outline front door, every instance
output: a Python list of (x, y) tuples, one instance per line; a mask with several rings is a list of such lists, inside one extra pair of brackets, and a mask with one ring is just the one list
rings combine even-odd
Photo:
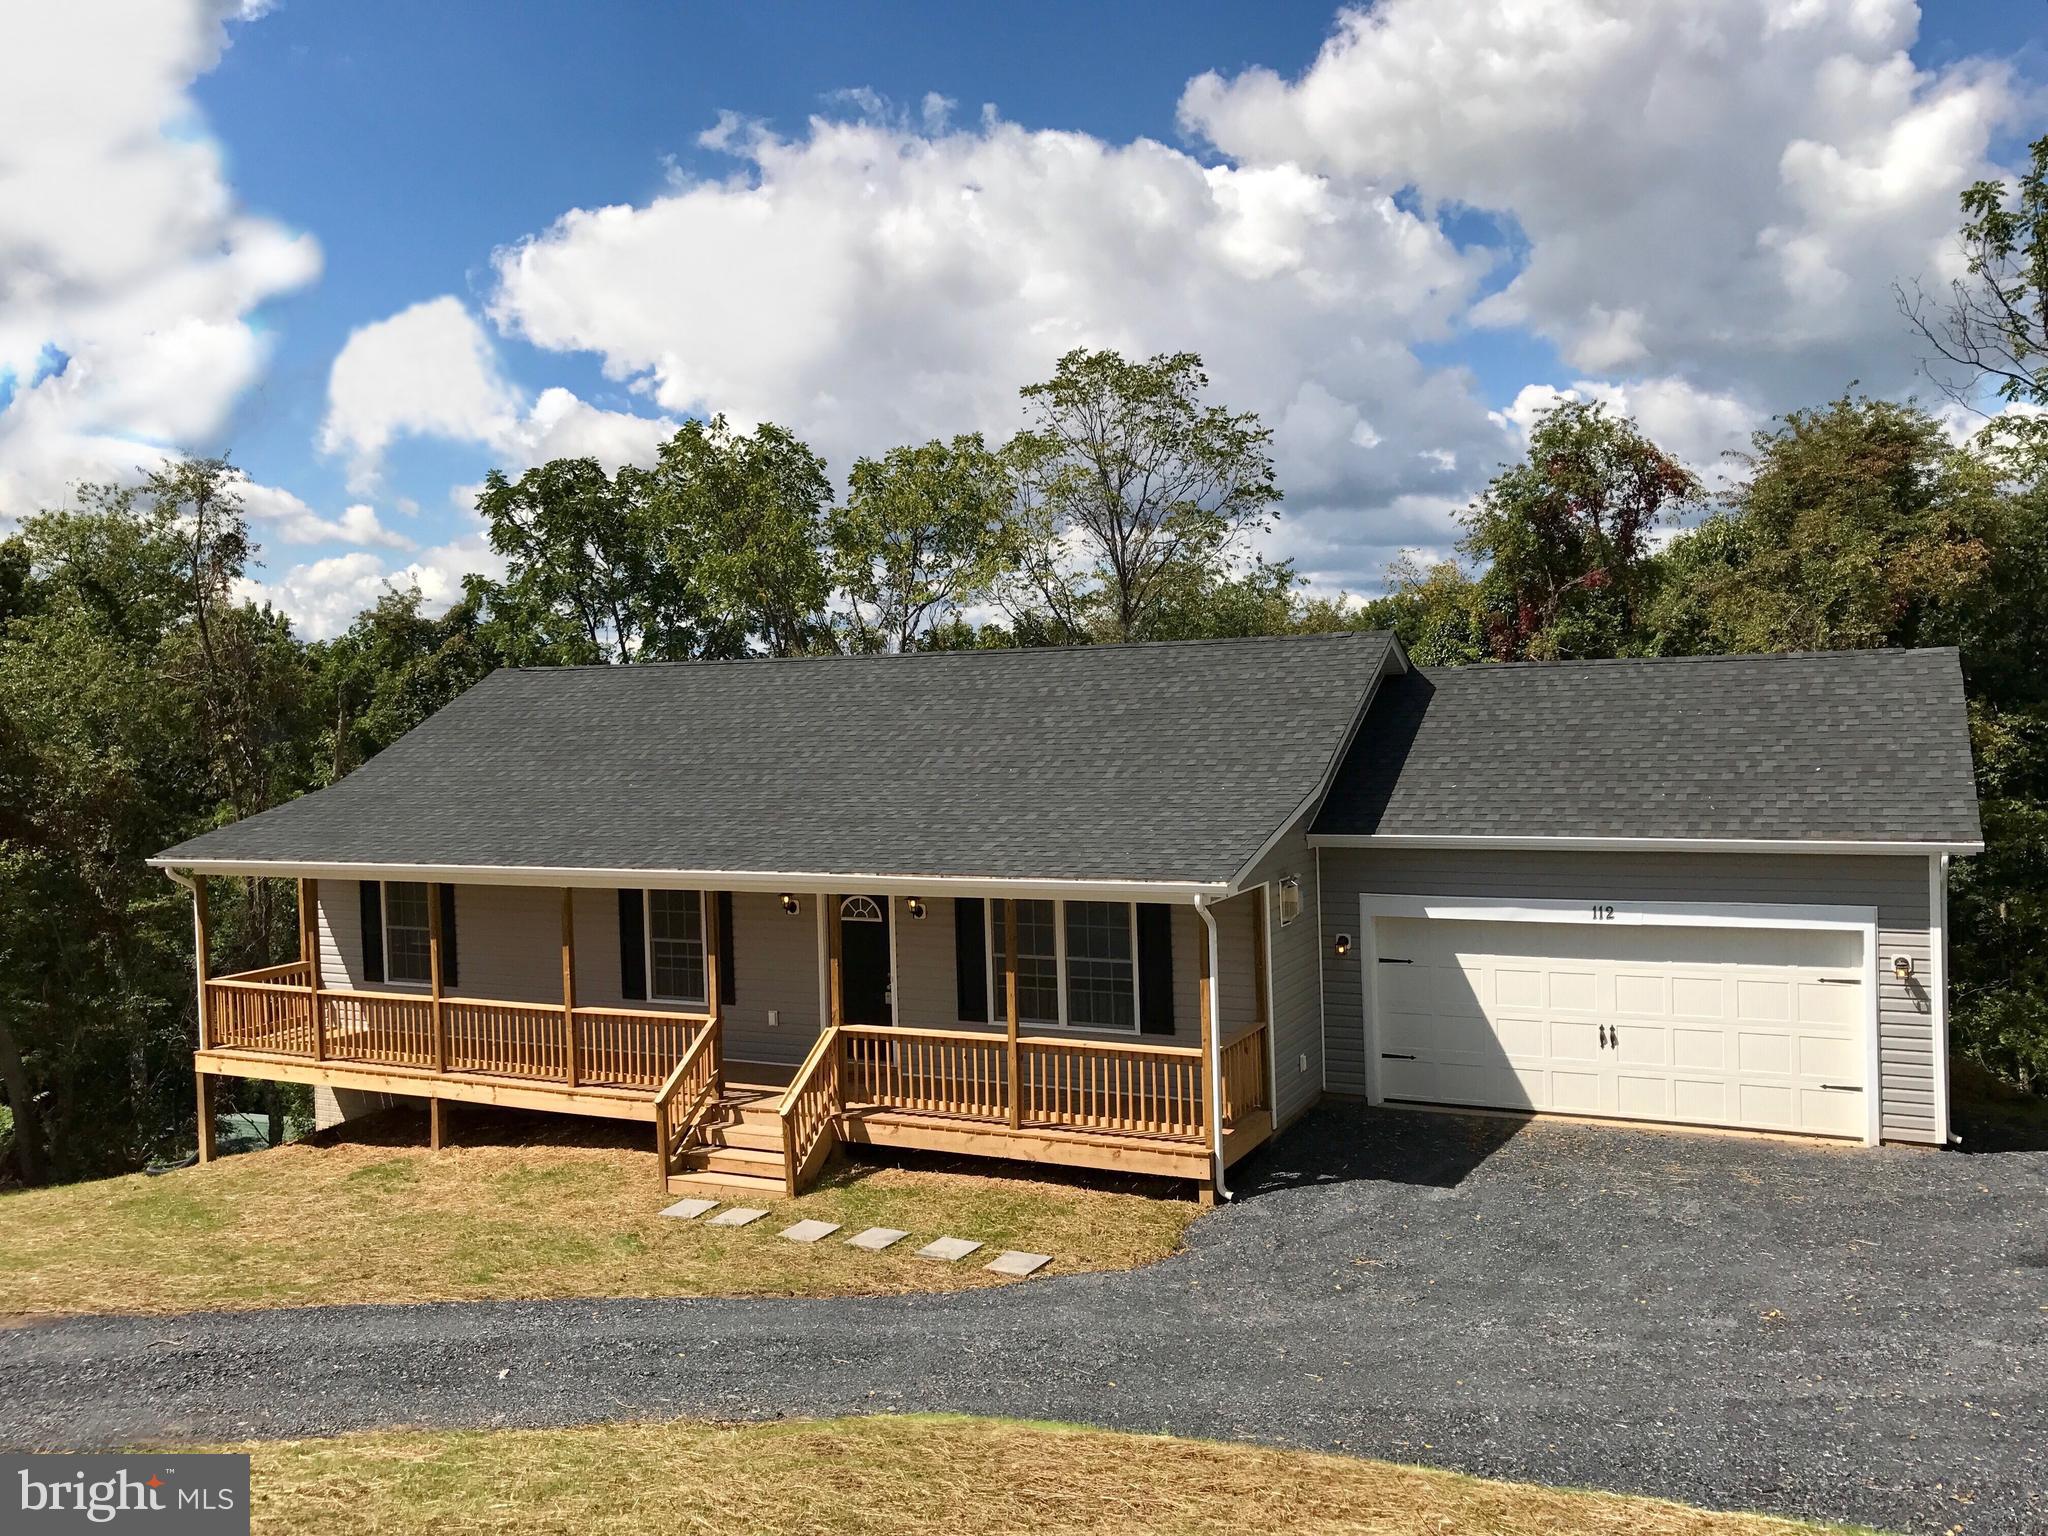
[(843, 1023), (861, 1025), (889, 1025), (892, 1021), (891, 972), (887, 898), (856, 895), (840, 898), (841, 962), (841, 1014)]

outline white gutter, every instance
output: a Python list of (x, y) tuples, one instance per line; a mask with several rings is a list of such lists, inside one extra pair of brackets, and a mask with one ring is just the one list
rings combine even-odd
[(148, 861), (152, 867), (210, 875), (362, 880), (434, 881), (457, 884), (609, 888), (714, 889), (776, 893), (868, 891), (909, 895), (1015, 896), (1184, 903), (1228, 891), (1227, 882), (1039, 879), (1009, 880), (979, 876), (888, 875), (864, 872), (669, 870), (432, 864), (400, 864), (230, 859), (175, 859), (160, 857)]
[(1635, 852), (1694, 852), (1924, 856), (1939, 853), (1965, 854), (1983, 851), (1983, 843), (1898, 842), (1780, 839), (1591, 837), (1585, 836), (1475, 836), (1416, 834), (1357, 834), (1327, 833), (1308, 835), (1310, 846), (1335, 848), (1556, 850)]
[(1225, 1179), (1221, 1109), (1221, 1085), (1220, 951), (1219, 932), (1208, 897), (1197, 897), (1194, 904), (1205, 926), (1208, 951), (1208, 1035), (1211, 1047), (1205, 1067), (1209, 1077), (1208, 1089), (1215, 1127), (1211, 1149), (1214, 1189), (1218, 1199), (1227, 1202), (1233, 1198)]

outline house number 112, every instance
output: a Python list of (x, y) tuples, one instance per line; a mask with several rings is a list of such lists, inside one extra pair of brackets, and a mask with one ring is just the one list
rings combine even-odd
[(1615, 906), (1607, 904), (1593, 904), (1592, 909), (1592, 916), (1594, 921), (1609, 921), (1615, 918)]

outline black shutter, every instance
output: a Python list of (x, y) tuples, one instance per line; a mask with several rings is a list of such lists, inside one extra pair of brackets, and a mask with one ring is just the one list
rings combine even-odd
[(382, 922), (381, 883), (374, 880), (359, 881), (362, 960), (364, 979), (368, 982), (382, 984), (385, 980)]
[(956, 980), (958, 1017), (961, 1021), (984, 1022), (988, 1021), (987, 950), (985, 935), (985, 902), (978, 898), (961, 898), (954, 901)]
[(644, 894), (639, 889), (618, 890), (621, 991), (622, 997), (631, 1000), (644, 1000), (647, 996)]
[(1141, 1004), (1140, 1033), (1155, 1035), (1174, 1034), (1174, 977), (1172, 953), (1172, 906), (1159, 903), (1139, 903), (1137, 907), (1137, 958)]
[(455, 886), (446, 883), (437, 885), (437, 896), (440, 912), (441, 946), (441, 979), (444, 987), (454, 987), (459, 984), (458, 947)]
[(735, 948), (733, 928), (733, 899), (731, 891), (718, 891), (716, 897), (717, 949), (719, 976), (719, 999), (722, 1005), (735, 1006), (737, 1002), (736, 974), (734, 962)]

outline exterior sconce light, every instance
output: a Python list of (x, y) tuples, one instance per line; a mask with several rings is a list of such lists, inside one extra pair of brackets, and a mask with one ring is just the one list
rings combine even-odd
[(1352, 935), (1340, 933), (1335, 939), (1335, 952), (1339, 957), (1349, 955), (1352, 947)]
[(913, 896), (907, 899), (906, 909), (913, 920), (922, 920), (926, 915), (926, 906), (921, 898)]
[(1914, 967), (1911, 957), (1903, 954), (1895, 957), (1893, 963), (1893, 972), (1896, 978), (1902, 982), (1908, 979), (1913, 975)]
[(796, 895), (789, 893), (783, 893), (780, 898), (780, 903), (785, 913), (791, 915), (796, 915), (799, 911), (799, 902)]

